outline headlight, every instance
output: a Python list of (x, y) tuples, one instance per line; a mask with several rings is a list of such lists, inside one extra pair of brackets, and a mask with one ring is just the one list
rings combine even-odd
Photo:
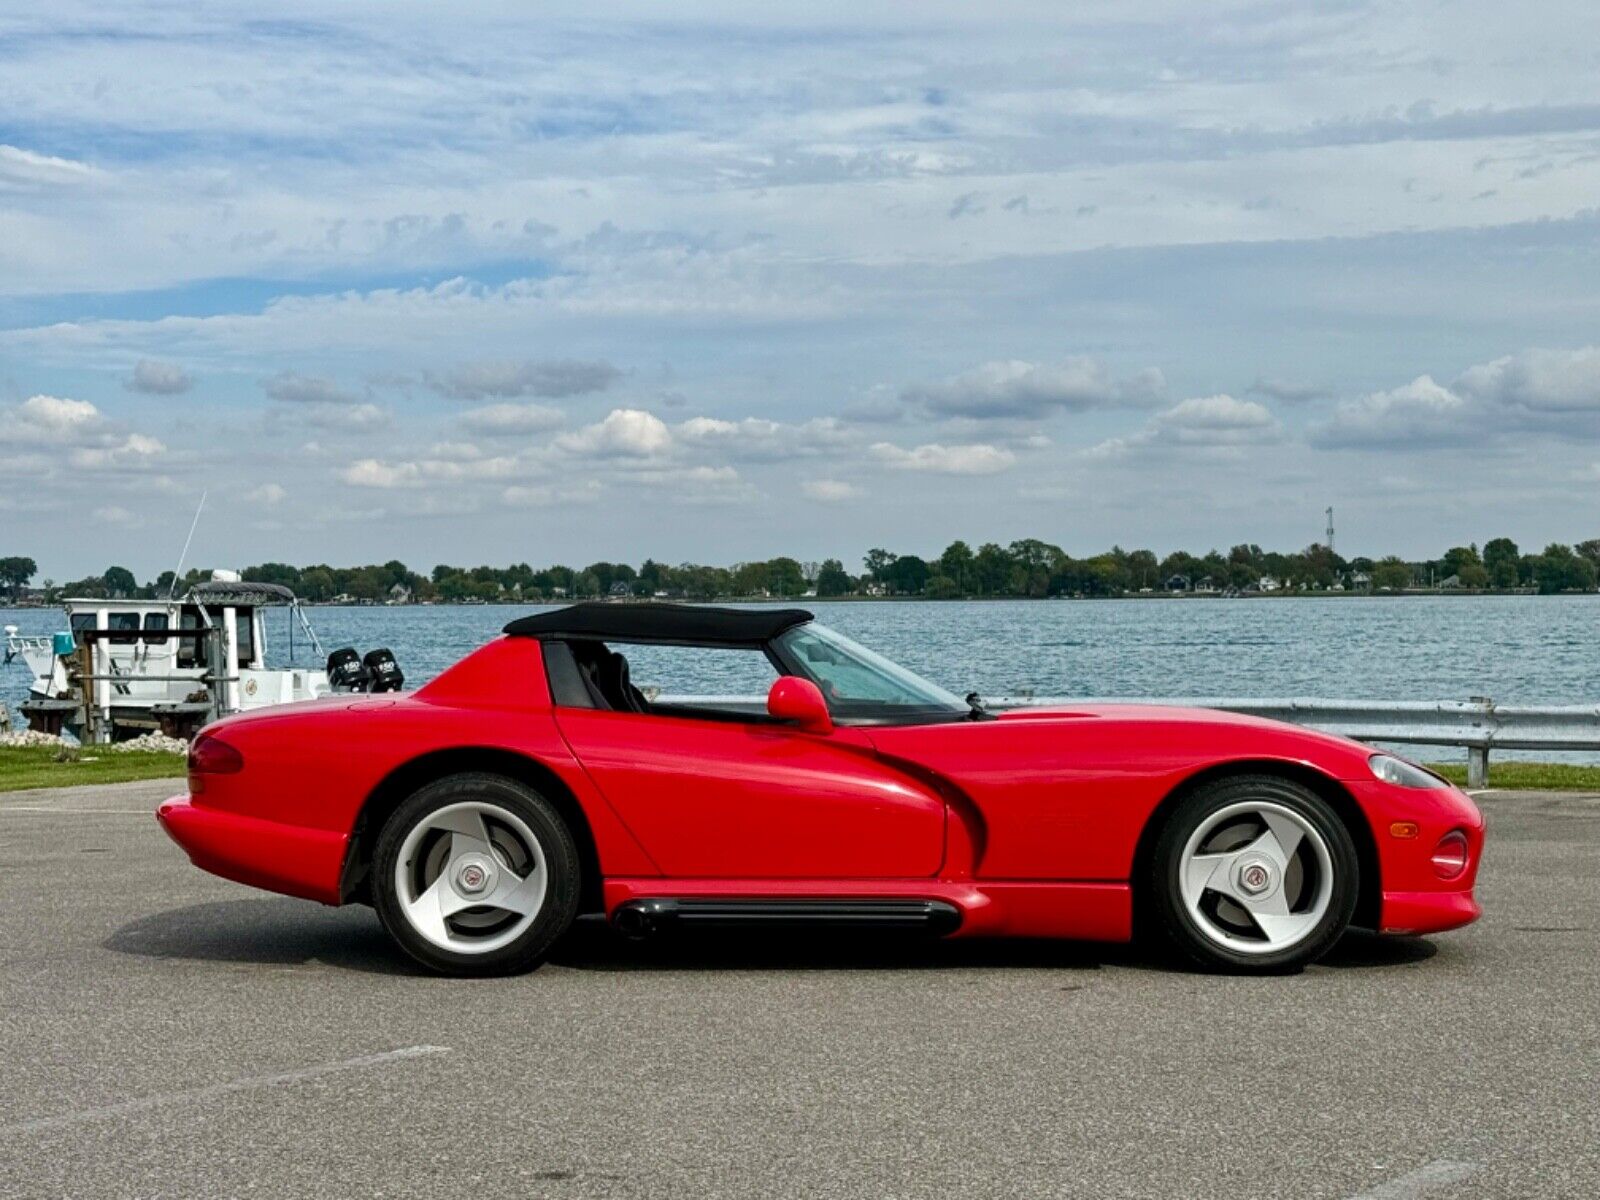
[(1376, 778), (1396, 786), (1421, 789), (1438, 789), (1450, 786), (1445, 780), (1407, 761), (1388, 754), (1375, 754), (1368, 759), (1369, 766)]

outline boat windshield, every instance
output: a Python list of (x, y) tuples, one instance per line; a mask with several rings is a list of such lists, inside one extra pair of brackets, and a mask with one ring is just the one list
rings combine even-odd
[(971, 709), (965, 701), (826, 626), (813, 622), (791, 628), (777, 638), (774, 645), (793, 671), (817, 684), (835, 717), (886, 720), (970, 715)]

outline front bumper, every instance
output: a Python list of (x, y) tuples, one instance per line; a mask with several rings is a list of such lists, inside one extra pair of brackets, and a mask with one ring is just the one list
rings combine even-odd
[(1478, 919), (1483, 911), (1469, 888), (1461, 891), (1445, 892), (1424, 892), (1384, 891), (1382, 901), (1381, 932), (1395, 935), (1436, 933), (1462, 927)]
[(348, 835), (276, 822), (199, 805), (185, 793), (168, 799), (159, 806), (156, 816), (166, 833), (186, 852), (193, 863), (205, 871), (251, 886), (333, 905), (340, 904), (339, 882), (348, 842)]
[[(1483, 816), (1471, 798), (1456, 788), (1410, 789), (1370, 780), (1347, 783), (1369, 820), (1378, 854), (1381, 888), (1378, 931), (1389, 934), (1429, 934), (1455, 929), (1477, 920), (1482, 911), (1473, 892), (1484, 846), (1485, 826)], [(1458, 830), (1468, 839), (1467, 867), (1454, 879), (1440, 879), (1430, 858), (1441, 837)]]

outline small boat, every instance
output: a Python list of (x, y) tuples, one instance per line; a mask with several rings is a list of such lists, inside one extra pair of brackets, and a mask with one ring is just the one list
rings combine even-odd
[[(69, 632), (39, 637), (21, 637), (13, 625), (6, 628), (6, 662), (20, 656), (34, 676), (28, 700), (19, 706), (33, 728), (52, 733), (68, 732), (87, 742), (105, 742), (154, 731), (187, 738), (203, 724), (225, 715), (345, 692), (399, 690), (404, 679), (390, 650), (375, 650), (363, 657), (350, 647), (326, 655), (294, 592), (281, 584), (242, 581), (236, 572), (218, 570), (180, 597), (164, 600), (64, 599)], [(265, 608), (288, 607), (289, 661), (293, 661), (296, 630), (325, 668), (273, 667), (267, 663)]]

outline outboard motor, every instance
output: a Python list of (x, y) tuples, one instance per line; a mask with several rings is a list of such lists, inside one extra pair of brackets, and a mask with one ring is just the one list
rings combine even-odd
[(351, 692), (365, 691), (370, 677), (368, 671), (355, 648), (345, 647), (329, 654), (326, 665), (326, 672), (330, 686), (334, 691)]
[(375, 693), (401, 690), (404, 682), (404, 676), (391, 650), (387, 648), (379, 648), (368, 652), (362, 661), (369, 679), (368, 690)]

